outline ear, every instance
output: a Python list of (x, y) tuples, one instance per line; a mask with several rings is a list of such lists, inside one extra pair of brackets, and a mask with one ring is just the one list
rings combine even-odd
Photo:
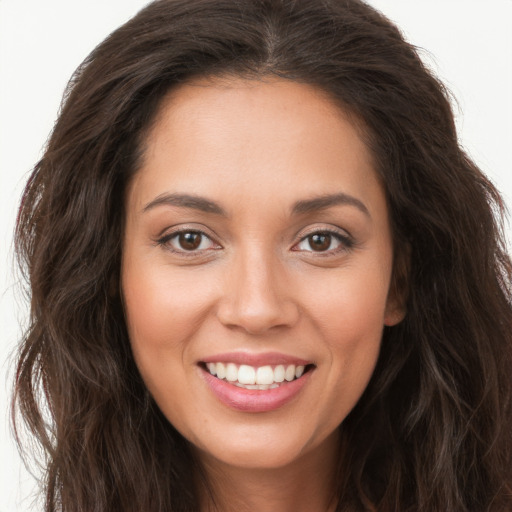
[(406, 308), (397, 304), (391, 304), (388, 302), (386, 309), (384, 320), (384, 325), (390, 327), (396, 325), (402, 321), (406, 315)]
[(407, 243), (402, 243), (395, 251), (391, 281), (386, 306), (384, 320), (384, 325), (389, 326), (394, 326), (401, 322), (406, 317), (406, 307), (409, 290), (410, 262), (411, 258), (411, 246)]

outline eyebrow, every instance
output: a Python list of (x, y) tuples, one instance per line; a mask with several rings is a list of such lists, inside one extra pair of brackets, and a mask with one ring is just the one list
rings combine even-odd
[(144, 207), (142, 211), (146, 212), (158, 206), (165, 205), (194, 209), (207, 213), (211, 213), (224, 216), (227, 216), (224, 210), (216, 203), (200, 196), (198, 196), (187, 194), (173, 194), (165, 193), (158, 196)]
[[(198, 210), (207, 213), (211, 213), (227, 217), (226, 213), (222, 207), (216, 203), (203, 197), (189, 194), (165, 193), (158, 196), (153, 200), (146, 204), (142, 211), (146, 212), (156, 207), (168, 205)], [(292, 208), (292, 214), (299, 215), (327, 209), (334, 206), (343, 205), (354, 206), (367, 216), (372, 218), (366, 206), (358, 199), (350, 195), (343, 193), (336, 194), (329, 194), (295, 202)]]
[(362, 201), (350, 195), (343, 193), (337, 193), (335, 194), (331, 194), (315, 197), (311, 199), (297, 201), (292, 208), (292, 213), (297, 214), (305, 214), (321, 210), (327, 209), (333, 206), (342, 205), (354, 206), (371, 219), (369, 211)]

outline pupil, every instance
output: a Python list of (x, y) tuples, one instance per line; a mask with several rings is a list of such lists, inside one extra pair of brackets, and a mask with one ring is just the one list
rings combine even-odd
[(179, 243), (182, 248), (186, 250), (193, 250), (200, 246), (201, 240), (201, 234), (193, 232), (188, 232), (179, 234)]
[(315, 234), (310, 236), (310, 244), (311, 248), (315, 251), (322, 251), (326, 250), (330, 247), (331, 241), (331, 235), (327, 234)]

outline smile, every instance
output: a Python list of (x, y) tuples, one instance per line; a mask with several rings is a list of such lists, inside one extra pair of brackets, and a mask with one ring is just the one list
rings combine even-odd
[(239, 387), (254, 390), (265, 390), (278, 388), (282, 384), (286, 382), (290, 382), (301, 377), (305, 370), (306, 366), (293, 364), (285, 365), (277, 365), (273, 366), (269, 365), (255, 367), (243, 364), (239, 365), (234, 363), (216, 362), (208, 362), (206, 366), (211, 375)]
[(279, 355), (268, 354), (256, 356), (236, 354), (231, 354), (224, 357), (219, 356), (200, 363), (201, 374), (211, 392), (222, 403), (229, 408), (244, 412), (257, 413), (274, 411), (295, 400), (310, 380), (316, 365), (309, 362)]

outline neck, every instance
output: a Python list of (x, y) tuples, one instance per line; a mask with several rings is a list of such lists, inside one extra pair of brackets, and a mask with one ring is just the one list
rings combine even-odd
[(320, 512), (334, 512), (337, 503), (336, 494), (336, 474), (339, 461), (338, 434), (336, 431), (322, 445), (313, 449), (288, 465), (277, 468), (246, 468), (234, 467), (202, 454), (201, 458), (214, 499), (213, 501), (207, 492), (202, 493), (202, 512), (250, 512), (309, 512), (313, 510)]

